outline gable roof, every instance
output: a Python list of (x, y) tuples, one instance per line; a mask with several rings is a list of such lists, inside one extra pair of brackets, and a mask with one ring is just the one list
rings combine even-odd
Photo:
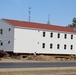
[(4, 19), (2, 20), (4, 20), (10, 24), (14, 25), (12, 26), (23, 27), (31, 28), (42, 29), (51, 30), (58, 31), (67, 32), (71, 32), (76, 33), (76, 31), (68, 27), (58, 26), (53, 25), (49, 24), (43, 24), (31, 22), (22, 21), (16, 20)]

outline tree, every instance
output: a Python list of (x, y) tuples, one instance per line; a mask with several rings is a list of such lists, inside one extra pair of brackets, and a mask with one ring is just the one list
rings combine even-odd
[(74, 28), (72, 24), (68, 24), (68, 28), (69, 27), (73, 29)]
[(76, 29), (76, 17), (74, 18), (73, 19), (73, 23), (72, 23), (74, 28)]
[(73, 29), (76, 30), (76, 17), (74, 17), (72, 21), (72, 24), (70, 24), (67, 26)]

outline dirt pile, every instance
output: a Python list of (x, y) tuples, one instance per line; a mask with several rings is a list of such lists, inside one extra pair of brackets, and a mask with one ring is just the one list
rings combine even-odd
[(41, 55), (37, 55), (35, 56), (30, 56), (25, 59), (29, 60), (33, 60), (42, 61), (51, 61), (56, 59), (52, 56)]

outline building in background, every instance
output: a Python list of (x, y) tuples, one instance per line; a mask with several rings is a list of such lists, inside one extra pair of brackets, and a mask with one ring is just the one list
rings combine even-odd
[(15, 20), (5, 19), (1, 19), (0, 22), (0, 50), (3, 50), (8, 52), (19, 53), (36, 53), (40, 54), (38, 53), (43, 54), (72, 54), (76, 55), (76, 31), (75, 31), (68, 27), (57, 26), (49, 24), (43, 24), (30, 22), (22, 21)]

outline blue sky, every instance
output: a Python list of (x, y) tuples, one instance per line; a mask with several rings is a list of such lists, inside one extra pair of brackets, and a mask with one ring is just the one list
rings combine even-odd
[(0, 0), (0, 19), (3, 18), (11, 19), (20, 20), (28, 21), (28, 8), (31, 7), (31, 22), (46, 23), (47, 23), (48, 19), (48, 13), (50, 16), (50, 23), (54, 25), (67, 26), (67, 25), (72, 23), (72, 20), (75, 16), (76, 18), (76, 0)]

